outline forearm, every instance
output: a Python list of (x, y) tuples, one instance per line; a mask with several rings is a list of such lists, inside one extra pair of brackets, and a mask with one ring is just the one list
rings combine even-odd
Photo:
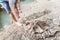
[(20, 0), (17, 0), (17, 9), (20, 9)]

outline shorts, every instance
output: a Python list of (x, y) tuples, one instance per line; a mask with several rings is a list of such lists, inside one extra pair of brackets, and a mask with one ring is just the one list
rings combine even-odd
[[(7, 13), (10, 13), (11, 11), (11, 7), (10, 9), (9, 3), (11, 3), (11, 4), (13, 3), (6, 1), (2, 1), (4, 2), (0, 2), (0, 3), (4, 9), (5, 9)], [(15, 6), (16, 9), (16, 2), (12, 4)]]
[(8, 0), (9, 4), (15, 4), (16, 2), (16, 0)]

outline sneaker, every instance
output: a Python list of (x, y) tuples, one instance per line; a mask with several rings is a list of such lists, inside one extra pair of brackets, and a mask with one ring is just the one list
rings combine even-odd
[(18, 26), (22, 26), (22, 24), (18, 22), (14, 23), (18, 25)]

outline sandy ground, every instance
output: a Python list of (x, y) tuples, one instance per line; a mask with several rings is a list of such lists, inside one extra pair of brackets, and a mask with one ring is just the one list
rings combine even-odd
[(21, 8), (23, 13), (21, 13), (25, 16), (29, 16), (31, 14), (43, 11), (47, 9), (47, 10), (51, 10), (57, 12), (58, 11), (59, 13), (60, 9), (59, 11), (60, 7), (60, 1), (58, 0), (49, 0), (51, 1), (45, 0), (36, 0), (38, 1), (34, 1), (34, 2), (23, 5), (22, 8)]

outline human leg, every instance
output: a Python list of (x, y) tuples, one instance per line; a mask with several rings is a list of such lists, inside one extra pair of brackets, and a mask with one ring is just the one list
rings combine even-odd
[[(11, 11), (13, 14), (16, 20), (18, 20), (19, 16), (18, 14), (17, 16), (17, 9), (16, 11), (15, 1), (11, 0), (9, 0), (9, 5), (11, 9)], [(17, 24), (19, 26), (23, 25), (17, 21), (14, 23)], [(12, 1), (12, 2), (11, 3), (11, 1)], [(12, 15), (11, 14), (11, 16), (12, 16)]]
[(17, 10), (15, 6), (16, 1), (12, 2), (11, 3), (12, 0), (9, 1), (9, 5), (11, 9), (11, 12), (12, 10), (14, 17), (15, 15), (16, 21), (19, 17), (19, 15)]
[(17, 10), (19, 13), (17, 14), (22, 13), (21, 9), (20, 8), (20, 0), (16, 0), (16, 4)]
[(7, 12), (8, 14), (9, 12), (10, 17), (13, 22), (16, 22), (16, 20), (14, 16), (11, 11), (10, 6), (9, 8), (9, 3), (5, 1), (5, 2), (0, 3), (2, 6)]
[(18, 22), (17, 21), (14, 16), (12, 12), (9, 14), (12, 21), (12, 23)]

